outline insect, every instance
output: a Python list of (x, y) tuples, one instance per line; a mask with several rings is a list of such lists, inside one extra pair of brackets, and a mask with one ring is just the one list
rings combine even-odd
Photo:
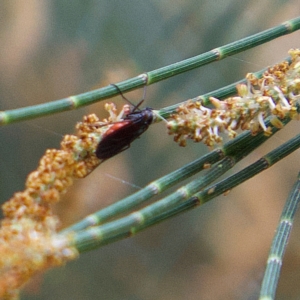
[[(96, 156), (100, 159), (105, 160), (110, 158), (129, 148), (131, 143), (147, 130), (149, 126), (155, 119), (153, 111), (151, 108), (145, 108), (141, 110), (138, 108), (143, 101), (142, 99), (138, 105), (134, 107), (130, 113), (126, 115), (122, 121), (114, 123), (104, 134), (101, 140), (97, 146), (96, 152)], [(133, 105), (122, 93), (118, 86), (111, 84), (116, 87), (123, 98), (132, 105)]]

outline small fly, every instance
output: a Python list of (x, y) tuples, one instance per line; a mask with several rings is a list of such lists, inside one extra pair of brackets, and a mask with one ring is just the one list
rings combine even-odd
[[(125, 117), (122, 121), (114, 123), (104, 134), (101, 140), (97, 146), (96, 153), (97, 158), (104, 160), (108, 159), (116, 155), (129, 148), (131, 143), (147, 130), (150, 124), (154, 122), (155, 118), (152, 108), (148, 108), (140, 109), (138, 108), (144, 100), (141, 100), (139, 104), (133, 108), (133, 110), (128, 114)], [(124, 99), (132, 105), (133, 105), (122, 93), (118, 86), (112, 84), (119, 92)]]

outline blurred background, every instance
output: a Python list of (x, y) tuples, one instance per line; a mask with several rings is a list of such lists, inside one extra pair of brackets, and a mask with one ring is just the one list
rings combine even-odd
[[(200, 1), (192, 0), (180, 1), (98, 0), (72, 1), (36, 0), (18, 1), (0, 0), (0, 111), (52, 101), (121, 81), (137, 75), (196, 55), (279, 24), (300, 14), (300, 6), (297, 0), (282, 0), (242, 1), (234, 0)], [(235, 189), (227, 197), (222, 196), (201, 207), (153, 227), (132, 238), (83, 254), (79, 259), (61, 268), (52, 270), (35, 278), (22, 293), (22, 299), (48, 300), (57, 299), (163, 300), (196, 299), (257, 299), (271, 241), (284, 203), (299, 171), (300, 152), (297, 151), (267, 171)], [(206, 146), (191, 143), (185, 148), (179, 148), (167, 134), (163, 123), (153, 126), (126, 151), (104, 163), (87, 178), (76, 181), (57, 208), (64, 227), (101, 208), (134, 192), (139, 188), (208, 152)], [(102, 102), (82, 109), (6, 126), (0, 128), (0, 198), (3, 203), (17, 191), (23, 190), (26, 177), (36, 166), (47, 148), (58, 148), (63, 135), (73, 133), (75, 124), (86, 114), (95, 113), (102, 118), (107, 116)], [(222, 61), (214, 63), (148, 87), (144, 106), (160, 108), (188, 99), (224, 86), (244, 77), (246, 73), (256, 71), (280, 61), (287, 56), (288, 49), (299, 47), (300, 33), (297, 32)], [(276, 299), (300, 299), (300, 260), (300, 221), (298, 215), (285, 258)], [(299, 123), (292, 122), (264, 146), (244, 160), (233, 171), (241, 169), (299, 132)], [(144, 95), (141, 89), (125, 95), (136, 103)], [(122, 98), (113, 99), (119, 106), (123, 106)]]

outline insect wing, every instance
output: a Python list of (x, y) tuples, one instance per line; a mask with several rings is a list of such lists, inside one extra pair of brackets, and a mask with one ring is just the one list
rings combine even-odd
[(120, 122), (113, 124), (104, 135), (102, 139), (98, 145), (96, 151), (96, 156), (100, 159), (108, 159), (129, 148), (131, 143), (137, 138), (145, 131), (147, 130), (153, 119), (153, 114), (151, 108), (146, 108), (146, 109), (128, 114), (124, 120)]
[(133, 122), (127, 121), (123, 121), (123, 122), (115, 124), (109, 129), (109, 133), (105, 134), (103, 138), (98, 145), (96, 151), (96, 156), (100, 159), (107, 159), (125, 150), (130, 146), (131, 142), (140, 136), (149, 126), (139, 126)]

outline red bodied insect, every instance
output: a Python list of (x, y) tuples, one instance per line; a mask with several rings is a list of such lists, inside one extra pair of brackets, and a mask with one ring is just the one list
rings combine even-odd
[[(131, 143), (136, 139), (144, 132), (148, 129), (149, 126), (155, 119), (152, 108), (147, 108), (140, 110), (138, 108), (143, 101), (143, 100), (136, 106), (134, 106), (133, 110), (128, 114), (125, 117), (122, 121), (114, 123), (105, 133), (98, 145), (96, 151), (96, 156), (100, 159), (105, 160), (110, 158), (129, 148)], [(118, 86), (111, 84), (117, 88), (123, 98), (132, 105), (132, 104), (129, 100), (125, 98)]]

